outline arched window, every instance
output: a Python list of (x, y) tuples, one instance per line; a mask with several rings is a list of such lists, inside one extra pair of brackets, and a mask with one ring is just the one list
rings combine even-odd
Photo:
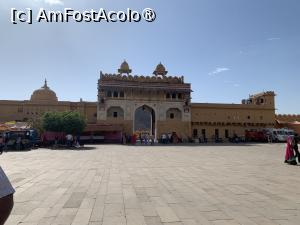
[(107, 111), (107, 118), (112, 119), (124, 119), (124, 111), (121, 107), (117, 107), (113, 106), (114, 107), (110, 107)]
[(174, 120), (180, 120), (182, 119), (182, 115), (181, 111), (177, 108), (171, 108), (167, 110), (166, 115), (167, 119)]

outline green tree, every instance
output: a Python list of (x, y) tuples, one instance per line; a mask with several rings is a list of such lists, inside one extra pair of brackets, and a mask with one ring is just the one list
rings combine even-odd
[(44, 130), (48, 131), (61, 132), (63, 128), (62, 119), (62, 114), (58, 112), (47, 112), (43, 114), (42, 121), (42, 125), (44, 129)]
[(43, 129), (47, 131), (62, 132), (73, 134), (81, 133), (84, 129), (86, 125), (86, 121), (80, 113), (75, 111), (69, 111), (67, 112), (47, 112), (43, 115), (42, 120), (42, 125)]
[(73, 134), (82, 133), (86, 126), (86, 121), (80, 113), (75, 111), (69, 111), (71, 112), (66, 112), (62, 113), (62, 117), (63, 131), (66, 133)]

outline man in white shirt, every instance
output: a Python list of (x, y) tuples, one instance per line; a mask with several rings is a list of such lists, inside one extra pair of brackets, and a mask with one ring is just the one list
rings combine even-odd
[(68, 147), (72, 147), (73, 137), (71, 134), (67, 134), (69, 135), (66, 135), (67, 145)]
[(8, 179), (6, 175), (0, 165), (0, 225), (4, 225), (12, 210), (14, 202), (13, 201), (13, 195), (15, 191)]

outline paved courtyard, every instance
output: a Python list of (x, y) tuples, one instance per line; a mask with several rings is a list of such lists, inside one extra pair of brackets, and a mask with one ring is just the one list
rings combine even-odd
[(0, 164), (6, 172), (16, 189), (15, 200), (15, 207), (6, 225), (14, 225), (18, 224), (27, 225), (193, 225), (197, 224), (210, 225), (281, 225), (300, 224), (300, 166), (288, 166), (283, 163), (284, 153), (284, 144), (266, 145), (250, 145), (185, 146), (138, 147), (113, 145), (91, 146), (85, 151), (51, 150), (41, 149), (28, 152), (10, 152), (0, 156)]

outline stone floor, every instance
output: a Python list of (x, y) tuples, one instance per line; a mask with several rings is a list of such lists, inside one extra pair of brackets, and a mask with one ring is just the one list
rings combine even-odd
[(266, 145), (242, 145), (228, 146), (224, 145), (210, 146), (181, 146), (133, 147), (112, 145), (98, 146), (91, 146), (85, 151), (51, 150), (41, 149), (28, 152), (10, 152), (0, 156), (0, 164), (6, 172), (16, 189), (15, 200), (15, 207), (6, 225), (14, 225), (18, 224), (27, 225), (193, 225), (197, 224), (210, 225), (281, 225), (300, 224), (300, 167), (283, 164), (284, 144)]

